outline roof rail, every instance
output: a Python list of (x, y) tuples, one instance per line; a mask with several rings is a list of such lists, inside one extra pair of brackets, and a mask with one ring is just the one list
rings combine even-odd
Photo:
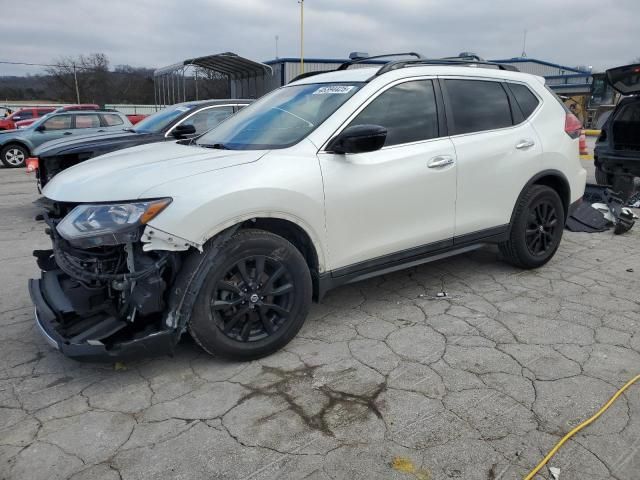
[(452, 65), (475, 66), (491, 66), (496, 67), (501, 70), (515, 71), (519, 71), (515, 66), (502, 64), (481, 60), (475, 54), (471, 57), (465, 57), (463, 58), (459, 57), (435, 59), (400, 60), (387, 63), (378, 70), (374, 76), (379, 76), (390, 71), (409, 66), (430, 65)]
[(414, 52), (406, 52), (404, 53), (396, 53), (379, 55), (359, 58), (345, 62), (339, 66), (336, 70), (346, 70), (352, 65), (369, 61), (375, 59), (385, 58), (395, 56), (413, 56), (419, 59), (424, 59), (425, 57), (418, 53)]

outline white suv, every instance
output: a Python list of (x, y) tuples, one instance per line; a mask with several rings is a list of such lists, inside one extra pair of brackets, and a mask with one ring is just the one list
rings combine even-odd
[(236, 359), (252, 359), (272, 353), (290, 341), (301, 328), (313, 299), (320, 300), (329, 288), (474, 249), (490, 243), (498, 244), (505, 260), (521, 268), (534, 268), (546, 264), (559, 246), (567, 213), (582, 197), (586, 175), (578, 156), (579, 123), (544, 85), (544, 79), (479, 62), (416, 60), (391, 61), (380, 68), (343, 69), (306, 77), (270, 93), (195, 140), (150, 144), (116, 152), (74, 166), (57, 176), (44, 188), (52, 250), (36, 251), (43, 278), (29, 281), (39, 328), (52, 345), (71, 357), (97, 360), (172, 349), (186, 329), (207, 352)]

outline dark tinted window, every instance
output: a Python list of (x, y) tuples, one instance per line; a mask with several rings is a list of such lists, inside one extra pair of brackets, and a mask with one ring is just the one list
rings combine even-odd
[(386, 146), (430, 139), (438, 136), (437, 112), (433, 86), (431, 80), (422, 80), (403, 83), (389, 89), (380, 95), (374, 100), (351, 122), (349, 126), (368, 124), (380, 125), (387, 128)]
[(445, 80), (449, 103), (453, 116), (454, 134), (459, 134), (503, 128), (513, 125), (508, 97), (500, 82), (469, 80)]
[(33, 116), (32, 110), (21, 110), (14, 115), (13, 119), (16, 120), (18, 116), (20, 120), (30, 119), (34, 117)]
[(225, 107), (213, 107), (202, 110), (194, 114), (182, 123), (184, 125), (193, 125), (196, 130), (196, 134), (201, 134), (212, 129), (228, 117), (233, 114), (233, 106), (227, 106)]
[(508, 85), (512, 92), (525, 118), (528, 118), (538, 106), (539, 102), (538, 98), (531, 92), (529, 88), (521, 84), (517, 84), (509, 83)]

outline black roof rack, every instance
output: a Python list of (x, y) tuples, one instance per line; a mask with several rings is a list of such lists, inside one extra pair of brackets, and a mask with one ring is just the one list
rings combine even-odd
[(519, 71), (515, 66), (486, 61), (474, 55), (471, 57), (451, 57), (439, 59), (431, 59), (401, 60), (387, 63), (378, 70), (374, 76), (379, 76), (390, 71), (409, 66), (432, 65), (455, 65), (478, 66), (491, 66), (496, 67), (501, 70), (515, 71)]
[(336, 70), (345, 70), (349, 68), (349, 66), (360, 63), (367, 62), (371, 60), (385, 58), (395, 56), (413, 56), (420, 60), (424, 58), (421, 54), (414, 52), (406, 52), (404, 53), (396, 53), (379, 55), (360, 58), (354, 59), (346, 62), (340, 65)]

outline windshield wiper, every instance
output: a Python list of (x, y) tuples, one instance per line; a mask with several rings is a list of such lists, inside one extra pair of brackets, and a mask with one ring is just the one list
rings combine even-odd
[(221, 143), (217, 143), (213, 144), (196, 144), (204, 148), (218, 149), (225, 150), (229, 150), (229, 148), (223, 144)]

